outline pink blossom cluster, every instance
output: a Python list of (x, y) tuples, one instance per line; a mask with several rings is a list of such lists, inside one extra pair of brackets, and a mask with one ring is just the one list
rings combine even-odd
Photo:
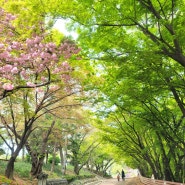
[[(53, 74), (55, 79), (65, 81), (65, 82), (70, 80), (69, 75), (71, 68), (67, 60), (73, 56), (79, 53), (80, 49), (75, 46), (75, 45), (68, 42), (65, 42), (58, 46), (54, 42), (45, 42), (45, 33), (39, 35), (35, 35), (25, 40), (20, 41), (16, 34), (16, 28), (10, 22), (15, 19), (15, 16), (5, 12), (3, 9), (0, 9), (0, 37), (1, 35), (0, 44), (0, 92), (5, 90), (10, 91), (19, 86), (22, 85), (30, 87), (35, 87), (39, 84), (45, 83), (49, 81)], [(37, 77), (35, 81), (35, 76)]]

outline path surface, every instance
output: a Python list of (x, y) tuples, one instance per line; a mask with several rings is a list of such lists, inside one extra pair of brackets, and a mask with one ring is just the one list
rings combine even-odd
[(140, 182), (139, 178), (135, 177), (137, 178), (133, 178), (127, 179), (124, 181), (119, 181), (118, 183), (117, 179), (109, 179), (105, 180), (100, 184), (98, 185), (144, 185)]

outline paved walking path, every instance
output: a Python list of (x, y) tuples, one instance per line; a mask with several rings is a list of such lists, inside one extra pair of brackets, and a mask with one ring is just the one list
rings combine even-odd
[(135, 177), (135, 178), (126, 179), (125, 181), (119, 181), (118, 183), (117, 179), (111, 179), (103, 180), (103, 182), (98, 185), (144, 185), (140, 182), (139, 178)]

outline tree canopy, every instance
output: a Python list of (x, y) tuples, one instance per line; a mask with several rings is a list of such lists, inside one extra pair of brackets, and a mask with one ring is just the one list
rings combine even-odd
[[(148, 0), (128, 1), (107, 1), (80, 1), (79, 4), (85, 11), (81, 14), (75, 11), (72, 18), (73, 21), (71, 26), (79, 32), (79, 41), (84, 51), (86, 51), (87, 55), (95, 65), (98, 71), (99, 82), (94, 85), (100, 93), (94, 99), (94, 103), (99, 102), (98, 108), (101, 118), (106, 119), (98, 127), (105, 131), (105, 139), (117, 145), (124, 154), (126, 159), (134, 159), (136, 166), (147, 176), (154, 174), (156, 178), (171, 180), (172, 181), (182, 181), (183, 177), (184, 150), (185, 146), (184, 139), (184, 87), (184, 37), (182, 29), (184, 9), (184, 1), (152, 1)], [(179, 148), (174, 151), (174, 147)]]
[[(72, 20), (68, 29), (75, 30), (79, 35), (76, 43), (81, 49), (81, 61), (75, 60), (71, 65), (76, 71), (74, 75), (75, 79), (70, 82), (80, 81), (75, 89), (83, 86), (85, 96), (79, 100), (88, 100), (88, 107), (92, 105), (92, 111), (97, 118), (95, 125), (99, 130), (103, 140), (116, 146), (116, 151), (124, 158), (125, 162), (134, 168), (139, 168), (143, 175), (148, 176), (154, 174), (156, 178), (174, 181), (183, 181), (185, 155), (184, 151), (185, 147), (185, 124), (184, 119), (185, 115), (184, 92), (185, 81), (184, 77), (185, 57), (184, 50), (185, 38), (183, 32), (185, 1), (175, 0), (118, 0), (114, 1), (110, 0), (99, 1), (93, 0), (82, 0), (60, 1), (46, 0), (38, 1), (32, 0), (15, 2), (11, 1), (7, 4), (2, 4), (7, 11), (15, 12), (17, 6), (21, 10), (26, 9), (27, 11), (16, 13), (20, 17), (12, 25), (6, 21), (15, 18), (9, 15), (7, 19), (2, 11), (2, 28), (8, 30), (9, 32), (2, 32), (2, 38), (7, 38), (9, 33), (14, 35), (7, 40), (1, 39), (1, 73), (3, 77), (1, 83), (2, 99), (20, 87), (35, 87), (51, 83), (60, 77), (63, 69), (69, 69), (69, 65), (63, 61), (52, 65), (55, 60), (71, 57), (79, 51), (70, 41), (59, 46), (60, 37), (43, 37), (39, 22), (43, 20), (47, 32), (53, 36), (51, 29), (56, 19), (60, 18)], [(20, 27), (20, 22), (25, 19), (30, 27), (34, 25), (34, 32), (29, 31), (24, 34)], [(50, 73), (58, 72), (53, 79), (49, 78)], [(27, 71), (31, 74), (30, 81), (26, 80)], [(51, 44), (52, 39), (57, 39), (57, 44)], [(7, 76), (7, 72), (12, 72), (11, 78)], [(18, 28), (20, 35), (15, 32), (14, 28)], [(63, 53), (56, 48), (63, 47)], [(29, 16), (30, 12), (38, 16)], [(42, 82), (43, 76), (48, 78)], [(57, 69), (61, 64), (64, 68)], [(34, 57), (34, 62), (28, 56)], [(111, 157), (101, 154), (106, 158)], [(35, 50), (31, 48), (36, 45)], [(25, 66), (24, 60), (28, 62)], [(37, 70), (31, 73), (32, 69)], [(66, 44), (70, 47), (65, 48)], [(11, 46), (8, 49), (7, 44)]]

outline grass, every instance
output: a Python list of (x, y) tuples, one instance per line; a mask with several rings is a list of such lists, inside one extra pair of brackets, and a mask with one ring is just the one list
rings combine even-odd
[[(30, 168), (31, 170), (31, 164), (24, 162), (15, 162), (14, 170), (14, 174), (17, 176), (24, 178), (29, 178)], [(1, 161), (0, 159), (0, 167), (1, 165), (0, 171), (0, 175), (4, 175), (7, 164), (7, 161)]]
[(29, 173), (30, 175), (31, 164), (30, 163), (22, 162), (16, 162), (15, 165), (15, 175), (16, 175), (23, 178), (29, 178), (30, 177)]
[(6, 166), (7, 162), (5, 161), (1, 161), (0, 159), (0, 173), (1, 175), (5, 173)]
[[(61, 166), (57, 165), (54, 169), (54, 172), (52, 172), (50, 171), (51, 167), (51, 164), (47, 163), (49, 164), (44, 164), (43, 168), (43, 172), (47, 173), (49, 176), (49, 178), (65, 178), (70, 182), (79, 179), (90, 178), (95, 177), (89, 171), (82, 169), (79, 176), (76, 176), (73, 171), (73, 166), (69, 165), (67, 167), (67, 172), (66, 176), (62, 176), (61, 171)], [(31, 164), (27, 162), (17, 161), (16, 163), (15, 161), (14, 172), (14, 176), (18, 177), (22, 179), (32, 180), (30, 176)], [(7, 163), (7, 161), (1, 161), (0, 159), (0, 184), (5, 183), (6, 183), (9, 185), (13, 184), (13, 183), (8, 181), (8, 179), (4, 178), (4, 182), (1, 180), (5, 172), (6, 167)]]

